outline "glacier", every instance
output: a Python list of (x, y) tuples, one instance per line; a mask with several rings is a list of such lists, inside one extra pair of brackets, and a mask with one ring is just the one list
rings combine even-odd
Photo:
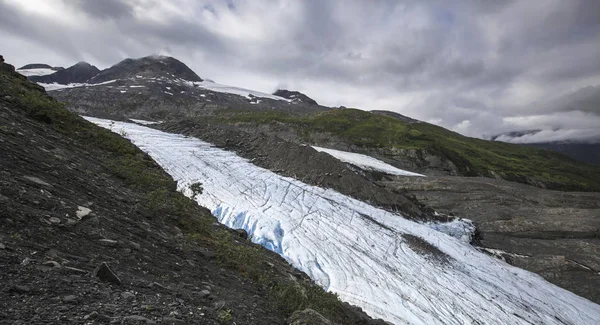
[(419, 176), (424, 177), (424, 175), (400, 169), (375, 158), (366, 155), (355, 153), (332, 149), (315, 146), (311, 147), (320, 152), (325, 152), (341, 161), (351, 164), (363, 169), (383, 172), (388, 174), (402, 176)]
[(211, 210), (220, 222), (230, 227), (246, 230), (252, 240), (279, 254), (326, 289), (339, 295), (340, 299), (363, 308), (369, 315), (397, 324), (431, 325), (436, 324), (599, 324), (600, 306), (547, 282), (539, 276), (512, 266), (478, 251), (467, 243), (437, 230), (428, 225), (415, 222), (328, 189), (312, 186), (256, 166), (246, 159), (195, 138), (163, 132), (136, 124), (92, 118), (86, 118), (90, 121), (124, 136), (149, 155), (178, 182), (178, 189), (192, 198), (190, 184), (202, 182), (204, 193), (195, 197), (197, 202)]

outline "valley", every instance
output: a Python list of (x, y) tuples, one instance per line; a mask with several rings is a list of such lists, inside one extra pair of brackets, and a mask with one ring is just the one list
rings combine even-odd
[[(123, 205), (134, 205), (129, 213), (161, 219), (149, 223), (165, 234), (163, 244), (181, 247), (184, 255), (211, 256), (205, 264), (212, 287), (222, 288), (226, 284), (212, 280), (213, 266), (232, 272), (232, 287), (251, 285), (262, 315), (248, 314), (248, 309), (234, 311), (234, 305), (246, 306), (216, 289), (240, 324), (264, 318), (279, 324), (296, 311), (310, 307), (338, 324), (381, 324), (386, 321), (396, 324), (590, 324), (599, 318), (600, 252), (600, 169), (549, 151), (465, 137), (457, 133), (395, 113), (322, 106), (302, 93), (281, 89), (272, 94), (216, 83), (200, 77), (181, 62), (171, 57), (153, 56), (126, 60), (90, 76), (68, 74), (79, 69), (66, 68), (60, 80), (50, 76), (61, 71), (36, 68), (20, 72), (39, 82), (61, 105), (45, 97), (40, 88), (8, 73), (6, 83), (19, 85), (5, 96), (6, 111), (20, 108), (39, 123), (47, 123), (71, 138), (98, 128), (66, 112), (63, 107), (131, 141), (118, 147), (136, 145), (145, 155), (129, 153), (127, 157), (140, 157), (166, 179), (165, 188), (154, 188), (154, 176), (149, 178), (140, 163), (126, 160), (105, 163), (121, 182), (135, 181), (137, 193)], [(195, 257), (176, 262), (183, 278), (194, 277)], [(215, 301), (199, 300), (213, 321), (223, 309)], [(11, 169), (18, 169), (16, 147), (25, 145), (22, 139), (13, 149)], [(109, 260), (121, 264), (119, 257), (94, 256), (91, 260)], [(18, 128), (3, 124), (10, 136), (18, 135)], [(110, 311), (113, 320), (124, 316), (124, 310)], [(202, 209), (200, 220), (189, 212)], [(128, 233), (116, 232), (111, 237), (124, 238)], [(193, 313), (188, 318), (198, 322), (201, 317)], [(197, 203), (181, 197), (175, 188)], [(58, 218), (58, 226), (71, 221)], [(79, 265), (84, 269), (93, 267), (91, 263)], [(165, 315), (148, 314), (158, 320)], [(4, 240), (18, 246), (19, 240)], [(273, 305), (272, 296), (282, 303)], [(135, 271), (126, 271), (135, 279)]]

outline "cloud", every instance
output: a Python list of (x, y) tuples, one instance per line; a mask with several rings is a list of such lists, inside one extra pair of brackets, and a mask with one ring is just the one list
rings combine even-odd
[(588, 139), (594, 135), (589, 124), (598, 122), (600, 97), (600, 2), (581, 0), (548, 0), (543, 3), (525, 0), (483, 1), (476, 0), (454, 1), (391, 1), (274, 0), (270, 1), (216, 0), (108, 0), (104, 1), (82, 0), (3, 0), (0, 4), (0, 36), (3, 40), (2, 54), (17, 65), (39, 62), (65, 66), (83, 60), (105, 68), (127, 57), (139, 57), (154, 53), (172, 55), (186, 63), (201, 76), (221, 82), (269, 92), (283, 84), (305, 93), (326, 105), (390, 110), (425, 121), (430, 121), (470, 136), (481, 137), (524, 128), (531, 129), (563, 130), (562, 135)]

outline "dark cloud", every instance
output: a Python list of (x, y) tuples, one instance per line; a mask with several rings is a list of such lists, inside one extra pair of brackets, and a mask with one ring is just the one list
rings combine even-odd
[[(522, 129), (560, 129), (561, 136), (584, 134), (586, 138), (600, 137), (600, 112), (600, 2), (583, 0), (549, 0), (542, 3), (525, 0), (483, 1), (479, 0), (383, 1), (284, 0), (262, 1), (227, 0), (172, 1), (146, 0), (63, 1), (59, 0), (5, 0), (0, 3), (0, 31), (5, 57), (18, 65), (51, 58), (60, 66), (85, 59), (103, 68), (129, 57), (139, 57), (154, 53), (172, 55), (187, 63), (202, 76), (222, 82), (270, 91), (283, 84), (307, 93), (321, 103), (373, 109), (387, 109), (440, 124), (473, 137)], [(546, 134), (555, 138), (557, 132)]]
[(104, 19), (111, 19), (132, 18), (133, 14), (133, 5), (136, 3), (132, 1), (114, 0), (76, 0), (68, 2), (69, 4), (80, 7), (78, 8), (93, 17)]

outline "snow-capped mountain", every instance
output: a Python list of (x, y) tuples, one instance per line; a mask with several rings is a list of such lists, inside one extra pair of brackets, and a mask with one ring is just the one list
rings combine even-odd
[[(407, 220), (400, 215), (379, 209), (331, 190), (305, 184), (258, 167), (234, 154), (194, 138), (162, 132), (135, 124), (88, 118), (93, 122), (125, 136), (153, 158), (177, 181), (180, 190), (191, 196), (190, 185), (199, 182), (203, 184), (204, 192), (195, 197), (198, 203), (209, 208), (220, 221), (230, 227), (245, 229), (254, 242), (261, 244), (286, 258), (291, 264), (305, 272), (324, 287), (339, 295), (341, 299), (361, 307), (370, 314), (399, 324), (595, 324), (600, 317), (600, 306), (547, 282), (540, 277), (483, 254), (464, 241), (437, 230), (442, 228)], [(459, 238), (469, 232), (469, 227), (462, 226)]]

